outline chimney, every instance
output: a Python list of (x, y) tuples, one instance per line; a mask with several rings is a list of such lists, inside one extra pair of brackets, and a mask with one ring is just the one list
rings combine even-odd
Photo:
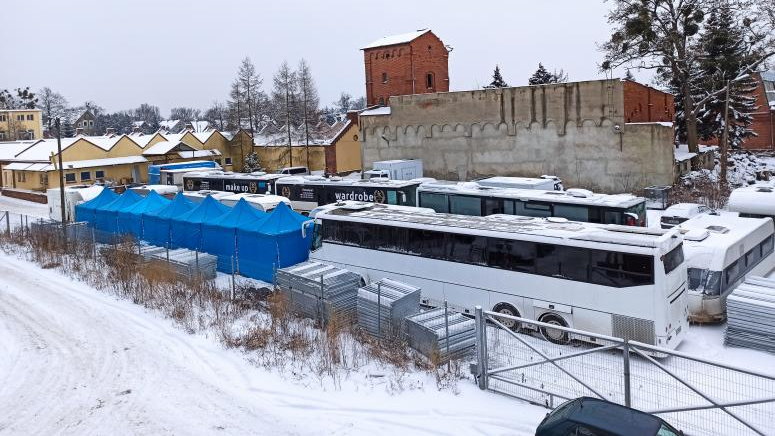
[(108, 127), (107, 129), (106, 127), (105, 135), (107, 136), (111, 136), (116, 134), (116, 129), (112, 127)]
[(355, 110), (351, 110), (346, 113), (346, 118), (352, 122), (352, 123), (357, 125), (359, 120), (359, 112), (361, 111)]
[(185, 130), (188, 131), (193, 131), (194, 129), (193, 124), (191, 122), (187, 122), (185, 125)]
[(78, 136), (82, 136), (84, 133), (84, 129), (81, 127), (79, 127), (75, 129), (75, 135)]

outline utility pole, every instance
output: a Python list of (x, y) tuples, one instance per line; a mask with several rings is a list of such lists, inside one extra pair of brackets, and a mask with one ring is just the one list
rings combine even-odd
[(60, 193), (61, 220), (64, 228), (64, 225), (66, 221), (65, 196), (65, 190), (63, 167), (62, 158), (61, 135), (61, 121), (58, 116), (55, 120), (55, 125), (57, 133), (57, 143), (59, 175)]
[(720, 171), (720, 182), (726, 185), (727, 183), (728, 148), (729, 132), (728, 126), (729, 112), (729, 93), (730, 81), (727, 81), (725, 93), (725, 103), (723, 131), (721, 144)]

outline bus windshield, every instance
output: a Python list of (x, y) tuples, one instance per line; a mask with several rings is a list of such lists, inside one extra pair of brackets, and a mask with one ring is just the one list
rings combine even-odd
[(721, 288), (721, 279), (722, 275), (721, 271), (711, 271), (707, 269), (692, 268), (688, 268), (687, 272), (688, 272), (689, 289), (699, 292), (705, 295), (715, 296), (720, 294)]
[(669, 274), (684, 262), (683, 244), (679, 244), (679, 245), (666, 254), (662, 258), (665, 270), (665, 274)]

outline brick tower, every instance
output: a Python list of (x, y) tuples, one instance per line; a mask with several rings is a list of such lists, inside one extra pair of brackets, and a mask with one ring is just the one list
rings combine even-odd
[(362, 48), (364, 55), (367, 105), (387, 104), (389, 97), (397, 95), (417, 94), (449, 91), (448, 59), (450, 50), (444, 44), (433, 32), (427, 29), (423, 29), (413, 32), (381, 38)]

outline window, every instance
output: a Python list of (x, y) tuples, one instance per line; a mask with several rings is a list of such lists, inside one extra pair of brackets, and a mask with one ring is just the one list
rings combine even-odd
[(481, 236), (462, 234), (447, 234), (449, 250), (449, 261), (472, 264), (485, 265), (486, 238)]
[(94, 121), (92, 120), (91, 120), (88, 122), (90, 127), (92, 127), (94, 125)]
[(483, 212), (483, 216), (486, 216), (496, 214), (501, 214), (506, 213), (504, 209), (504, 204), (508, 202), (513, 212), (513, 201), (509, 200), (503, 200), (495, 198), (484, 198)]
[(420, 192), (420, 207), (430, 208), (439, 213), (449, 213), (449, 208), (447, 196), (443, 194), (430, 193), (426, 192)]
[(571, 205), (559, 204), (554, 205), (554, 216), (561, 217), (574, 221), (589, 222), (589, 208), (585, 206)]
[(426, 87), (430, 89), (435, 87), (434, 79), (434, 74), (432, 73), (427, 73), (426, 78)]
[(26, 175), (24, 171), (17, 171), (16, 174), (16, 178), (17, 182), (25, 182), (26, 180)]
[(226, 157), (225, 160), (225, 164), (228, 165), (232, 165), (232, 158), (230, 157)]
[(669, 274), (671, 272), (684, 262), (684, 256), (682, 244), (680, 244), (672, 250), (670, 252), (663, 256), (663, 261), (665, 272), (665, 274)]
[(6, 122), (7, 120), (7, 116), (5, 114), (1, 114), (3, 115), (0, 115), (0, 122)]
[(72, 183), (76, 182), (76, 177), (75, 173), (69, 173), (65, 174), (65, 179), (66, 183)]
[(41, 172), (39, 176), (39, 181), (41, 186), (45, 187), (48, 186), (48, 174), (44, 172)]
[(760, 244), (763, 258), (773, 251), (773, 237), (774, 236), (770, 235)]
[(1, 131), (0, 132), (0, 140), (4, 140), (6, 137), (6, 133)]
[(218, 165), (222, 165), (222, 160), (220, 159), (216, 159), (214, 160)]
[(621, 287), (639, 286), (653, 283), (653, 262), (652, 257), (648, 256), (599, 250), (591, 250), (590, 255), (590, 282), (606, 286)]
[(17, 115), (16, 117), (17, 121), (24, 121), (24, 115)]
[(406, 241), (407, 247), (406, 252), (412, 254), (435, 259), (446, 259), (445, 240), (445, 235), (444, 233), (427, 230), (409, 229)]
[(742, 259), (738, 259), (727, 267), (725, 268), (724, 273), (724, 284), (728, 286), (729, 284), (734, 282), (743, 274), (744, 270), (742, 263)]
[(382, 75), (382, 83), (387, 83), (388, 81), (388, 77), (386, 72), (383, 72)]
[(516, 201), (515, 206), (514, 214), (516, 215), (538, 217), (547, 217), (552, 216), (551, 206), (547, 204), (536, 203), (532, 202), (528, 202)]
[(719, 295), (721, 291), (721, 271), (711, 271), (706, 269), (692, 268), (688, 268), (687, 273), (688, 271), (689, 290), (695, 290), (703, 294), (712, 296)]
[(513, 271), (531, 273), (535, 273), (536, 251), (536, 244), (529, 242), (499, 239), (489, 239), (487, 250), (487, 256), (489, 265), (493, 267)]
[(463, 215), (476, 216), (481, 216), (481, 205), (482, 201), (479, 197), (475, 197), (456, 195), (452, 195), (449, 197), (450, 207), (450, 213)]
[(91, 172), (89, 171), (85, 171), (80, 173), (80, 177), (81, 181), (87, 181), (91, 180)]
[(95, 178), (99, 179), (103, 179), (105, 177), (105, 173), (104, 170), (96, 170), (95, 173)]
[(26, 116), (26, 120), (28, 121), (32, 121), (34, 120), (34, 116), (33, 114), (29, 114)]

